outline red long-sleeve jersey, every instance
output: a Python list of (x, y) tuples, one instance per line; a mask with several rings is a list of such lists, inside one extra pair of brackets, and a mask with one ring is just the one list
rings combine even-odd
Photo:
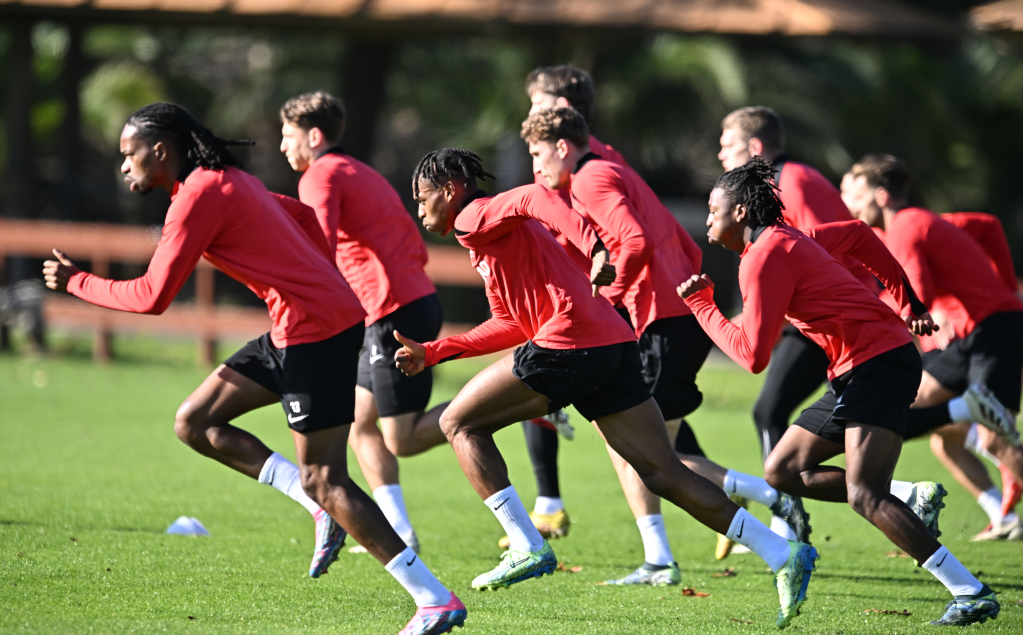
[(929, 211), (921, 208), (906, 208), (898, 212), (891, 224), (882, 235), (886, 245), (905, 270), (916, 294), (928, 308), (939, 308), (944, 311), (957, 337), (962, 338), (969, 334), (978, 323), (995, 313), (1023, 310), (1023, 306), (1013, 291), (998, 277), (980, 246), (967, 233)]
[(785, 225), (770, 226), (759, 230), (759, 235), (743, 252), (739, 270), (739, 282), (743, 297), (743, 319), (738, 326), (726, 319), (714, 305), (712, 289), (705, 289), (685, 299), (701, 325), (719, 348), (748, 370), (757, 374), (766, 368), (779, 331), (785, 318), (824, 350), (830, 361), (829, 380), (880, 354), (912, 341), (905, 322), (852, 276), (831, 254), (845, 254), (857, 258), (885, 284), (906, 316), (925, 310), (914, 299), (904, 280), (906, 274), (873, 232), (863, 223), (851, 221), (818, 226), (805, 233)]
[[(621, 302), (628, 310), (637, 335), (641, 335), (648, 325), (656, 320), (692, 313), (676, 292), (678, 283), (699, 272), (703, 253), (649, 187), (635, 172), (607, 160), (592, 158), (584, 162), (571, 177), (572, 208), (589, 221), (610, 252), (617, 274), (616, 282), (600, 291), (614, 306)], [(569, 245), (568, 250), (578, 264), (588, 270), (588, 259)]]
[(538, 346), (553, 349), (573, 349), (595, 347), (636, 340), (636, 336), (605, 299), (592, 297), (591, 286), (545, 226), (552, 227), (588, 254), (599, 241), (592, 228), (582, 217), (568, 209), (557, 194), (536, 184), (513, 189), (495, 197), (480, 196), (471, 200), (455, 219), (454, 227), (458, 241), (470, 250), (470, 261), (483, 278), (492, 314), (490, 319), (466, 333), (426, 344), (426, 365), (431, 366), (450, 359), (476, 356), (503, 350), (531, 339)]
[[(797, 229), (806, 230), (818, 225), (829, 223), (851, 221), (852, 217), (842, 199), (839, 190), (818, 171), (812, 167), (802, 163), (785, 160), (778, 178), (779, 197), (784, 206), (783, 217), (787, 224)], [(854, 277), (874, 292), (879, 291), (876, 282), (863, 265), (855, 259), (845, 255), (840, 255), (836, 258), (853, 273)]]
[(324, 340), (362, 321), (366, 316), (359, 301), (330, 260), (326, 246), (311, 209), (293, 200), (285, 209), (269, 194), (259, 180), (235, 167), (218, 170), (195, 169), (184, 181), (175, 184), (159, 244), (144, 276), (128, 281), (107, 280), (84, 272), (73, 275), (67, 290), (83, 300), (108, 308), (137, 313), (162, 314), (203, 256), (223, 272), (244, 284), (266, 302), (273, 324), (270, 337), (277, 348)]
[(357, 295), (368, 314), (366, 320), (367, 326), (401, 307), (436, 291), (424, 270), (428, 258), (425, 244), (414, 221), (401, 203), (399, 196), (385, 179), (369, 166), (345, 154), (331, 152), (316, 159), (302, 176), (298, 187), (300, 200), (313, 208), (331, 249), (336, 251), (336, 265)]

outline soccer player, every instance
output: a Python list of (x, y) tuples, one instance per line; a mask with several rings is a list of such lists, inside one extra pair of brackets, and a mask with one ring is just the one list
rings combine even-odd
[(409, 378), (394, 367), (393, 358), (398, 346), (391, 332), (398, 330), (424, 342), (437, 338), (442, 324), (442, 310), (435, 289), (424, 270), (427, 249), (418, 229), (390, 184), (372, 168), (344, 153), (338, 145), (346, 126), (341, 102), (323, 91), (293, 97), (281, 107), (282, 135), (281, 149), (294, 170), (304, 173), (299, 183), (299, 200), (313, 208), (330, 248), (335, 251), (337, 266), (367, 311), (366, 336), (359, 362), (355, 415), (349, 441), (379, 506), (402, 539), (418, 553), (419, 543), (407, 514), (399, 478), (397, 456), (412, 456), (447, 441), (438, 424), (444, 404), (425, 411), (432, 391), (432, 371)]
[[(945, 312), (956, 338), (939, 354), (929, 357), (909, 419), (907, 438), (914, 438), (951, 423), (979, 422), (1009, 442), (1000, 442), (987, 430), (979, 430), (983, 445), (1019, 477), (1023, 475), (1023, 456), (1014, 419), (1020, 405), (1023, 364), (1023, 303), (996, 275), (982, 249), (969, 235), (925, 209), (907, 206), (909, 174), (900, 160), (890, 155), (869, 155), (853, 166), (843, 184), (843, 197), (859, 219), (882, 232), (884, 242), (906, 270), (912, 285), (926, 305), (939, 307)], [(1019, 532), (1019, 518), (1010, 518), (1010, 522), (993, 528), (995, 538)], [(958, 434), (955, 444), (962, 445), (969, 425), (962, 425), (942, 435)]]
[(470, 483), (502, 524), (512, 542), (497, 568), (474, 579), (474, 589), (495, 589), (552, 572), (557, 563), (553, 550), (535, 528), (508, 478), (506, 467), (493, 438), (494, 432), (517, 421), (534, 418), (571, 404), (596, 426), (610, 446), (632, 465), (650, 490), (676, 504), (703, 523), (747, 545), (775, 570), (781, 604), (777, 626), (786, 627), (801, 606), (817, 554), (811, 546), (782, 539), (733, 502), (717, 487), (681, 464), (672, 452), (661, 415), (643, 380), (635, 334), (607, 301), (597, 296), (597, 286), (615, 281), (596, 257), (588, 281), (543, 224), (531, 219), (539, 217), (587, 254), (607, 253), (583, 217), (559, 212), (563, 199), (536, 183), (490, 197), (477, 188), (477, 179), (489, 177), (476, 154), (463, 150), (445, 149), (426, 154), (413, 174), (413, 190), (425, 228), (445, 236), (453, 230), (461, 244), (470, 249), (470, 260), (484, 278), (493, 317), (467, 333), (420, 345), (395, 333), (404, 346), (395, 357), (401, 370), (412, 375), (442, 361), (491, 353), (528, 342), (469, 380), (442, 415), (441, 424)]
[[(587, 124), (580, 112), (566, 106), (537, 111), (523, 123), (521, 135), (529, 145), (535, 172), (552, 190), (569, 191), (573, 209), (587, 219), (609, 250), (618, 274), (615, 282), (602, 291), (611, 305), (624, 304), (637, 336), (644, 380), (667, 423), (669, 438), (674, 438), (674, 450), (689, 468), (720, 486), (730, 485), (729, 489), (752, 489), (752, 495), (789, 521), (801, 542), (808, 542), (809, 520), (798, 501), (771, 488), (761, 478), (730, 471), (708, 460), (684, 418), (703, 402), (695, 377), (710, 351), (711, 342), (681, 298), (674, 292), (677, 282), (699, 271), (703, 252), (634, 171), (599, 157), (589, 149)], [(610, 583), (662, 585), (680, 583), (681, 576), (667, 540), (659, 498), (648, 491), (634, 469), (608, 445), (608, 451), (640, 530), (644, 546), (645, 563), (630, 575)], [(580, 267), (586, 268), (587, 258), (570, 244), (566, 249)]]
[[(690, 278), (678, 290), (713, 340), (728, 355), (753, 373), (766, 368), (778, 331), (786, 319), (828, 352), (830, 388), (826, 394), (797, 418), (768, 457), (765, 467), (768, 483), (787, 493), (826, 501), (845, 502), (938, 578), (955, 595), (938, 624), (966, 624), (997, 616), (1000, 607), (994, 594), (938, 543), (927, 526), (902, 500), (889, 493), (909, 410), (921, 380), (921, 361), (906, 325), (916, 334), (930, 334), (934, 325), (904, 278), (906, 274), (869, 228), (856, 221), (828, 224), (803, 232), (785, 225), (774, 179), (774, 167), (761, 157), (721, 175), (709, 198), (708, 240), (742, 254), (738, 280), (744, 297), (743, 318), (738, 326), (727, 320), (712, 302), (713, 284), (707, 276)], [(854, 254), (883, 282), (902, 311), (905, 322), (852, 276), (829, 252)], [(821, 465), (844, 451), (847, 468)]]
[[(165, 311), (202, 256), (265, 300), (274, 324), (270, 332), (250, 342), (217, 368), (177, 411), (174, 429), (180, 439), (198, 452), (290, 495), (319, 516), (325, 511), (373, 554), (416, 600), (417, 613), (401, 633), (423, 635), (443, 632), (465, 621), (466, 609), (454, 594), (447, 590), (393, 530), (378, 507), (346, 474), (346, 441), (354, 414), (355, 384), (366, 313), (336, 268), (311, 209), (292, 200), (287, 210), (253, 177), (238, 168), (235, 156), (225, 147), (232, 143), (216, 137), (179, 106), (158, 102), (140, 109), (129, 118), (121, 135), (122, 171), (131, 190), (144, 195), (159, 187), (172, 196), (161, 239), (145, 276), (127, 281), (107, 280), (81, 271), (56, 249), (56, 261), (45, 262), (44, 274), (50, 289), (65, 290), (90, 303), (124, 311), (159, 315)], [(297, 468), (267, 447), (253, 435), (230, 424), (239, 415), (276, 402), (281, 403), (291, 429), (299, 464)], [(342, 533), (335, 542), (334, 554), (344, 538)]]
[[(725, 172), (739, 167), (758, 156), (771, 163), (779, 191), (778, 195), (784, 207), (782, 213), (785, 224), (804, 231), (819, 224), (852, 220), (838, 190), (813, 167), (786, 158), (784, 126), (776, 111), (762, 105), (737, 109), (722, 119), (719, 158)], [(784, 434), (794, 410), (819, 389), (826, 380), (829, 361), (825, 352), (791, 324), (785, 324), (775, 347), (763, 386), (753, 409), (753, 419), (757, 429), (764, 461)], [(856, 278), (871, 289), (876, 289), (876, 282), (859, 261), (840, 254), (837, 259), (849, 268)], [(787, 523), (777, 517), (772, 520), (772, 530), (793, 539)], [(720, 536), (716, 555), (720, 559), (726, 557), (733, 545)]]

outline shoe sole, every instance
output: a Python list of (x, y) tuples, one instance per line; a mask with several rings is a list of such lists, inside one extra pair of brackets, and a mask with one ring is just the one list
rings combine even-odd
[(1000, 607), (991, 614), (981, 617), (974, 621), (962, 622), (954, 622), (944, 623), (939, 620), (931, 621), (930, 624), (937, 626), (968, 626), (977, 623), (984, 624), (988, 619), (995, 620), (1000, 613)]
[(819, 557), (817, 550), (811, 546), (804, 564), (804, 574), (802, 578), (800, 587), (795, 604), (787, 620), (784, 624), (777, 624), (778, 628), (783, 629), (787, 627), (795, 617), (799, 615), (801, 607), (805, 602), (808, 586), (812, 573), (816, 569), (815, 564)]
[(489, 583), (472, 588), (480, 591), (491, 590), (495, 591), (532, 578), (538, 578), (544, 575), (552, 575), (557, 565), (552, 563), (533, 571), (508, 581), (493, 583)]

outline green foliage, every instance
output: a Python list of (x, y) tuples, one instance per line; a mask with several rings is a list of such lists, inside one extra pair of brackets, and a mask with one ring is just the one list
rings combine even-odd
[(116, 147), (122, 130), (128, 117), (139, 108), (150, 103), (166, 100), (166, 90), (159, 78), (138, 62), (126, 60), (116, 60), (101, 65), (84, 81), (81, 93), (83, 119), (87, 131), (96, 134), (96, 143)]
[[(96, 367), (72, 340), (63, 340), (67, 356), (45, 359), (0, 356), (0, 594), (1, 633), (362, 633), (397, 632), (415, 611), (411, 600), (371, 556), (343, 553), (328, 575), (316, 581), (306, 577), (314, 530), (308, 513), (287, 498), (189, 450), (173, 436), (173, 412), (206, 375), (191, 365), (192, 343), (125, 338), (118, 345), (123, 361)], [(735, 555), (723, 563), (713, 560), (715, 535), (672, 506), (664, 505), (666, 524), (686, 585), (710, 594), (707, 598), (683, 597), (678, 588), (623, 588), (598, 585), (601, 581), (626, 574), (643, 561), (642, 543), (601, 441), (592, 427), (576, 419), (577, 439), (560, 445), (563, 494), (574, 522), (569, 536), (553, 544), (560, 559), (583, 570), (529, 581), (497, 593), (477, 593), (468, 588), (472, 577), (496, 564), (501, 528), (467, 483), (449, 447), (402, 461), (402, 480), (409, 512), (423, 546), (423, 560), (469, 607), (466, 633), (616, 634), (707, 633), (775, 633), (776, 597), (767, 568), (753, 555)], [(886, 557), (894, 549), (877, 531), (843, 505), (808, 502), (821, 559), (802, 613), (791, 628), (803, 633), (929, 633), (949, 594), (908, 558)], [(968, 568), (1001, 593), (1002, 615), (983, 627), (985, 633), (1011, 633), (1023, 630), (1023, 571), (1016, 543), (970, 543), (967, 538), (984, 527), (983, 513), (941, 467), (924, 442), (906, 445), (896, 479), (939, 478), (951, 492), (941, 518), (944, 541)], [(699, 377), (708, 401), (690, 420), (709, 456), (739, 470), (760, 474), (759, 451), (748, 408), (761, 380), (732, 366), (712, 364)], [(496, 435), (514, 483), (528, 507), (535, 491), (519, 425), (513, 425)], [(241, 417), (236, 423), (291, 458), (291, 439), (278, 406), (271, 406)], [(485, 362), (467, 359), (439, 366), (434, 401), (450, 398)], [(173, 537), (162, 532), (179, 515), (197, 516), (212, 532), (210, 538)], [(870, 609), (911, 612), (912, 616), (866, 613)], [(735, 568), (735, 577), (713, 577), (727, 566)], [(766, 521), (767, 511), (755, 505), (750, 511)], [(366, 487), (351, 456), (353, 478)]]

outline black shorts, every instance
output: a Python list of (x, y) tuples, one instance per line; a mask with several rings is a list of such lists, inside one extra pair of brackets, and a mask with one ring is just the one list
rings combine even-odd
[(983, 383), (1007, 409), (1014, 411), (1020, 410), (1023, 369), (1023, 312), (1014, 311), (993, 314), (978, 324), (965, 338), (953, 341), (944, 351), (932, 351), (925, 354), (924, 370), (931, 375), (944, 387), (958, 394), (964, 393), (970, 384)]
[(633, 341), (597, 347), (578, 349), (549, 349), (538, 346), (531, 341), (514, 351), (513, 374), (532, 390), (549, 398), (549, 413), (573, 405), (588, 421), (629, 409), (650, 399), (651, 395), (643, 378), (637, 343)]
[(249, 342), (224, 362), (224, 365), (279, 395), (291, 429), (304, 433), (313, 432), (351, 424), (354, 420), (356, 378), (359, 352), (364, 334), (364, 325), (359, 323), (326, 340), (277, 348), (267, 333)]
[(369, 325), (366, 329), (362, 353), (359, 359), (357, 385), (373, 393), (379, 417), (389, 417), (411, 412), (419, 412), (426, 409), (432, 392), (433, 377), (432, 368), (428, 368), (412, 377), (407, 376), (396, 368), (394, 358), (396, 352), (401, 346), (392, 334), (395, 330), (411, 340), (422, 343), (436, 340), (441, 329), (443, 318), (441, 305), (436, 294), (431, 294), (397, 309)]
[(696, 375), (706, 360), (713, 343), (693, 315), (671, 317), (654, 321), (645, 329), (638, 342), (644, 380), (666, 420), (682, 418), (694, 412), (700, 405), (703, 397), (696, 384)]
[(830, 382), (828, 390), (823, 397), (802, 412), (793, 424), (801, 427), (825, 439), (844, 445), (845, 439), (845, 427), (848, 422), (855, 422), (888, 429), (901, 436), (905, 434), (910, 406), (916, 397), (922, 374), (920, 356), (913, 343), (908, 343), (863, 362)]

